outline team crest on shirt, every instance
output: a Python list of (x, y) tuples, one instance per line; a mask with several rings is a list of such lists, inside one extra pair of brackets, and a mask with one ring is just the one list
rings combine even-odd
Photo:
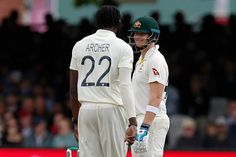
[(133, 27), (136, 28), (141, 28), (141, 24), (142, 25), (140, 21), (137, 21), (135, 22)]
[(152, 69), (153, 73), (155, 76), (159, 75), (159, 73), (157, 69), (153, 68)]
[(142, 72), (144, 64), (141, 64), (141, 65), (138, 70), (140, 72)]

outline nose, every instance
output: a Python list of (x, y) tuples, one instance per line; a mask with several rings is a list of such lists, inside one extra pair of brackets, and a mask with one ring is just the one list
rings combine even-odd
[(134, 39), (138, 41), (142, 40), (142, 37), (140, 35), (136, 35), (135, 34)]
[(138, 33), (135, 33), (134, 36), (136, 38), (140, 38), (142, 36)]

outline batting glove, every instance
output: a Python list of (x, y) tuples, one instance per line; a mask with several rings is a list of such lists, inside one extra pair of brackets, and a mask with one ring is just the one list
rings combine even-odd
[(148, 140), (149, 135), (148, 132), (150, 125), (146, 124), (143, 123), (140, 128), (136, 136), (136, 138), (134, 144), (134, 152), (137, 153), (142, 153), (147, 152)]

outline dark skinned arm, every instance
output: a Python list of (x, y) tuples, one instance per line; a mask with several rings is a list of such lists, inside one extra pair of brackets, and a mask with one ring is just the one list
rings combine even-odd
[(78, 130), (77, 125), (78, 127), (78, 121), (77, 121), (79, 110), (81, 105), (79, 101), (78, 102), (77, 87), (78, 75), (78, 71), (74, 70), (70, 70), (70, 95), (69, 97), (70, 105), (72, 113), (72, 120), (74, 124), (75, 128), (74, 126), (74, 132), (76, 140), (78, 141)]

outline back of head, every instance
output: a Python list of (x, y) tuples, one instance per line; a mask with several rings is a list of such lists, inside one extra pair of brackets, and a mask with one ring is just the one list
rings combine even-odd
[(102, 6), (97, 12), (95, 18), (95, 20), (97, 27), (102, 29), (105, 28), (118, 28), (120, 24), (121, 18), (121, 16), (119, 10), (114, 6), (108, 5), (104, 5), (106, 6)]

